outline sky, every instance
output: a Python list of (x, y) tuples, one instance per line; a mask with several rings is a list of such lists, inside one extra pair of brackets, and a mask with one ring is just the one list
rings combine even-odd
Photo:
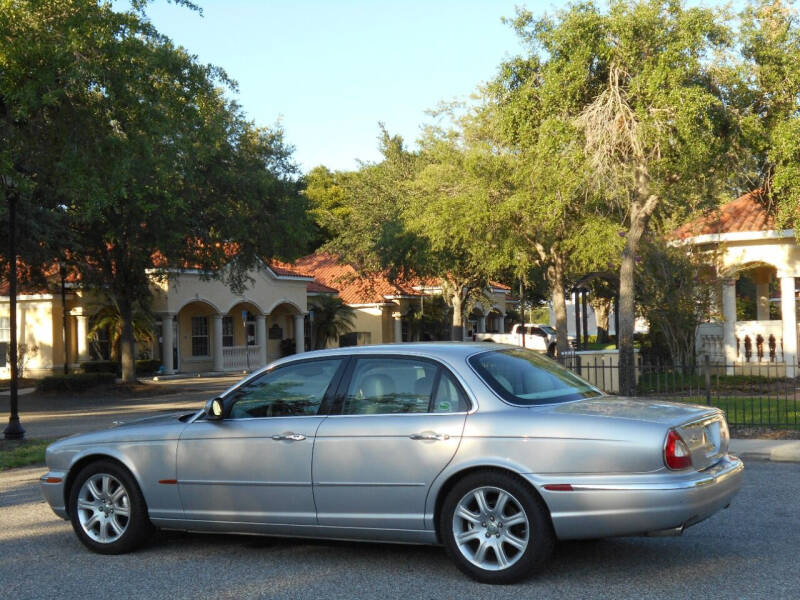
[[(194, 0), (203, 8), (203, 16), (160, 0), (155, 0), (146, 11), (158, 30), (205, 62), (223, 67), (238, 84), (238, 92), (231, 95), (258, 126), (271, 126), (280, 121), (288, 142), (295, 147), (294, 158), (304, 172), (320, 164), (337, 171), (357, 168), (359, 161), (379, 161), (378, 145), (379, 123), (383, 122), (391, 134), (400, 134), (411, 146), (419, 136), (421, 124), (433, 121), (425, 112), (443, 101), (466, 100), (479, 84), (493, 78), (502, 60), (523, 51), (512, 29), (500, 21), (503, 16), (513, 17), (518, 0), (292, 0)], [(553, 8), (552, 2), (530, 2), (526, 6), (537, 14)]]

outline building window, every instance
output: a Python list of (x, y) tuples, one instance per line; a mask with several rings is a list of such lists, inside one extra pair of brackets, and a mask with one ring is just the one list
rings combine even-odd
[(5, 367), (7, 363), (7, 356), (10, 339), (10, 317), (0, 317), (0, 367)]
[(233, 317), (229, 316), (223, 316), (222, 323), (222, 347), (230, 347), (234, 346), (234, 330)]
[(246, 319), (246, 345), (256, 345), (256, 324), (254, 315), (248, 311)]
[(192, 356), (209, 356), (209, 345), (208, 322), (208, 318), (203, 316), (196, 316), (191, 318), (192, 346)]

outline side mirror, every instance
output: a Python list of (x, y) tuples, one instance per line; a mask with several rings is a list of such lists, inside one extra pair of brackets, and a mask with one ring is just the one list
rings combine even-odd
[(208, 403), (205, 411), (207, 420), (221, 420), (223, 416), (224, 406), (221, 398), (215, 398)]

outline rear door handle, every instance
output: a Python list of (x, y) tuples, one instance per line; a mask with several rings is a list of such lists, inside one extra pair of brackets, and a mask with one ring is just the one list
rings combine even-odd
[(434, 432), (423, 432), (417, 433), (408, 436), (413, 440), (441, 441), (447, 440), (451, 437), (447, 434), (443, 434)]
[(272, 439), (276, 441), (301, 441), (306, 439), (306, 436), (302, 434), (289, 432), (282, 434), (277, 434), (272, 436)]

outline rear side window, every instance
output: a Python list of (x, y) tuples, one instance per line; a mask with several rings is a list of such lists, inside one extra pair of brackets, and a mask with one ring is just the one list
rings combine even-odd
[(530, 405), (560, 403), (583, 398), (602, 396), (602, 392), (566, 369), (532, 351), (523, 349), (506, 349), (495, 351), (491, 351), (472, 356), (468, 360), (471, 365), (495, 392), (508, 402), (518, 405)]
[(433, 362), (411, 358), (357, 358), (343, 403), (342, 414), (351, 415), (418, 413), (444, 413), (461, 412), (467, 410), (467, 401), (458, 385), (454, 382), (451, 375)]

